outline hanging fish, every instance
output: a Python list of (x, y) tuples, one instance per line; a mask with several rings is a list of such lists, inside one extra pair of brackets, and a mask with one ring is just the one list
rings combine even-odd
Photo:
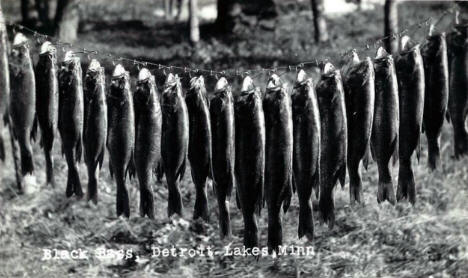
[(36, 110), (39, 126), (41, 130), (41, 145), (44, 150), (46, 164), (47, 182), (52, 185), (55, 185), (53, 174), (53, 162), (51, 153), (52, 151), (57, 127), (58, 117), (58, 69), (57, 64), (56, 49), (50, 42), (46, 41), (41, 46), (38, 62), (35, 69), (36, 87)]
[(190, 162), (192, 178), (196, 189), (196, 196), (193, 219), (201, 218), (208, 222), (209, 218), (208, 207), (208, 202), (206, 194), (206, 185), (207, 177), (210, 176), (211, 168), (211, 127), (208, 103), (206, 90), (203, 77), (195, 77), (190, 80), (190, 88), (187, 93), (185, 100), (187, 106), (189, 118), (189, 134), (188, 157)]
[(13, 130), (13, 137), (18, 141), (21, 155), (21, 171), (23, 175), (30, 174), (34, 171), (33, 156), (31, 142), (31, 137), (36, 115), (36, 84), (29, 46), (28, 39), (21, 33), (17, 33), (13, 42), (10, 61), (9, 62), (11, 94), (10, 99), (10, 112)]
[(288, 210), (292, 195), (292, 182), (293, 130), (291, 104), (291, 100), (284, 85), (278, 75), (272, 74), (269, 79), (263, 103), (265, 116), (266, 144), (266, 148), (265, 187), (264, 191), (268, 209), (268, 247), (270, 251), (273, 250), (277, 251), (282, 242), (282, 232), (281, 207), (283, 208), (284, 214)]
[(260, 215), (263, 199), (263, 194), (265, 167), (265, 124), (262, 100), (259, 90), (254, 86), (253, 81), (249, 76), (246, 76), (243, 81), (242, 87), (240, 95), (236, 97), (234, 106), (235, 110), (235, 174), (237, 183), (236, 190), (237, 205), (241, 209), (244, 222), (244, 247), (251, 248), (258, 246), (258, 232), (256, 214)]
[(316, 87), (317, 96), (319, 105), (321, 126), (321, 182), (319, 204), (319, 208), (324, 222), (328, 223), (329, 229), (333, 228), (335, 220), (333, 191), (338, 181), (344, 186), (346, 171), (348, 138), (346, 111), (344, 96), (344, 91), (340, 72), (330, 63), (326, 63), (323, 67), (321, 78)]
[(420, 156), (420, 136), (422, 129), (422, 125), (424, 109), (425, 79), (423, 61), (420, 51), (419, 44), (413, 44), (408, 36), (401, 37), (401, 49), (400, 54), (396, 61), (396, 66), (398, 83), (399, 99), (400, 124), (399, 133), (399, 166), (398, 187), (396, 196), (398, 201), (407, 199), (414, 205), (416, 198), (416, 194), (414, 176), (411, 162), (411, 158), (415, 150), (418, 161)]
[(93, 59), (90, 64), (86, 73), (84, 91), (84, 98), (85, 102), (84, 107), (85, 114), (84, 121), (84, 132), (83, 136), (84, 144), (84, 157), (88, 172), (88, 188), (87, 195), (88, 201), (91, 200), (96, 204), (98, 200), (98, 189), (99, 171), (102, 167), (106, 145), (108, 125), (105, 80), (105, 71), (98, 61)]
[(8, 108), (10, 95), (10, 76), (8, 64), (7, 32), (5, 23), (4, 22), (5, 19), (2, 12), (0, 7), (0, 161), (5, 161), (5, 151), (3, 135), (3, 130), (4, 126), (7, 121)]
[(343, 81), (345, 92), (345, 99), (347, 116), (348, 132), (348, 150), (347, 161), (350, 184), (350, 197), (351, 203), (357, 202), (361, 203), (362, 185), (360, 163), (362, 161), (365, 168), (367, 169), (370, 146), (370, 141), (374, 112), (375, 91), (374, 74), (374, 65), (369, 57), (361, 62), (355, 50), (353, 51), (351, 59), (346, 67), (343, 71)]
[(65, 155), (68, 166), (68, 178), (66, 192), (66, 196), (70, 197), (74, 194), (80, 199), (83, 195), (79, 174), (77, 162), (81, 161), (82, 147), (82, 139), (84, 115), (83, 91), (82, 76), (82, 71), (79, 57), (73, 56), (75, 55), (70, 50), (66, 54), (59, 73), (59, 115), (58, 126), (62, 141), (62, 150)]
[(440, 140), (443, 124), (447, 111), (449, 88), (449, 82), (448, 63), (446, 38), (445, 33), (435, 34), (431, 31), (428, 36), (426, 45), (422, 48), (422, 52), (425, 76), (425, 96), (423, 122), (423, 129), (426, 134), (428, 142), (428, 163), (431, 170), (436, 169), (440, 163)]
[(379, 175), (379, 181), (377, 199), (378, 203), (388, 200), (391, 204), (395, 204), (395, 195), (393, 185), (392, 169), (390, 163), (392, 156), (394, 164), (398, 158), (399, 126), (399, 112), (398, 85), (393, 57), (385, 51), (384, 47), (380, 47), (374, 60), (375, 78), (375, 103), (374, 118), (371, 139), (371, 145), (372, 155), (377, 163)]
[(140, 188), (140, 214), (142, 217), (147, 216), (154, 219), (154, 202), (153, 191), (150, 183), (153, 171), (161, 164), (161, 137), (162, 115), (158, 92), (156, 90), (155, 78), (148, 69), (142, 68), (139, 73), (138, 77), (137, 86), (134, 97), (135, 113), (135, 127), (136, 131), (135, 136), (135, 165)]
[(455, 158), (459, 158), (468, 154), (468, 131), (466, 127), (466, 121), (468, 113), (468, 46), (467, 42), (468, 38), (468, 24), (456, 24), (454, 30), (454, 32), (450, 33), (447, 38), (449, 57), (449, 70), (450, 76), (449, 99), (448, 108), (451, 122), (453, 127), (454, 143), (454, 150)]
[(234, 110), (234, 103), (231, 88), (225, 78), (221, 77), (217, 82), (215, 88), (214, 96), (211, 100), (210, 105), (210, 110), (212, 134), (212, 158), (214, 190), (218, 201), (220, 233), (222, 238), (231, 236), (231, 230), (229, 204), (232, 190), (235, 182), (234, 178), (235, 148), (235, 133)]
[(320, 117), (317, 99), (313, 84), (311, 79), (307, 79), (305, 71), (301, 70), (297, 73), (296, 83), (291, 97), (292, 103), (293, 131), (294, 144), (293, 153), (293, 169), (294, 185), (297, 191), (299, 199), (299, 221), (298, 234), (299, 238), (306, 236), (309, 240), (313, 239), (314, 228), (313, 219), (313, 213), (310, 200), (313, 188), (318, 197), (320, 181)]
[(117, 186), (116, 206), (117, 216), (123, 215), (128, 218), (130, 215), (129, 198), (126, 186), (126, 179), (134, 167), (133, 162), (133, 158), (135, 142), (135, 126), (133, 97), (130, 88), (130, 78), (129, 74), (122, 65), (118, 64), (115, 68), (112, 75), (109, 93), (107, 98), (108, 112), (108, 133), (107, 146), (110, 158), (109, 159), (111, 172), (115, 179)]
[(179, 77), (170, 73), (166, 79), (162, 96), (162, 140), (161, 145), (163, 166), (168, 186), (168, 216), (175, 214), (182, 215), (183, 206), (179, 186), (181, 180), (183, 179), (186, 167), (189, 139), (189, 121), (186, 103), (183, 96), (181, 83)]

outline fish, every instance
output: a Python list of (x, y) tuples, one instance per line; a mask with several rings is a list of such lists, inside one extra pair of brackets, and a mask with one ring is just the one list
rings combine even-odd
[(322, 65), (322, 71), (320, 79), (316, 86), (316, 92), (319, 106), (321, 125), (321, 156), (320, 165), (321, 177), (319, 203), (319, 211), (324, 222), (328, 224), (329, 229), (333, 228), (335, 222), (334, 203), (333, 192), (338, 180), (343, 188), (346, 175), (347, 160), (348, 134), (344, 91), (341, 74), (331, 63), (328, 62)]
[(408, 199), (413, 205), (416, 200), (416, 193), (414, 175), (411, 162), (412, 155), (416, 152), (417, 159), (419, 161), (421, 149), (420, 144), (420, 135), (422, 131), (424, 108), (425, 84), (424, 66), (419, 44), (413, 44), (411, 40), (408, 36), (401, 37), (401, 50), (395, 64), (397, 73), (399, 100), (400, 123), (399, 134), (399, 169), (397, 193), (396, 195), (397, 201)]
[(206, 221), (209, 221), (208, 202), (206, 192), (206, 186), (207, 178), (211, 176), (212, 168), (212, 139), (211, 126), (209, 110), (209, 104), (203, 76), (190, 78), (190, 87), (186, 95), (185, 100), (189, 117), (189, 134), (188, 157), (190, 163), (192, 179), (195, 185), (196, 192), (196, 196), (193, 219), (201, 218)]
[(290, 205), (292, 194), (292, 184), (293, 130), (291, 100), (285, 85), (277, 74), (273, 74), (269, 77), (263, 102), (265, 121), (266, 140), (265, 179), (264, 192), (268, 210), (268, 250), (278, 252), (279, 245), (282, 245), (282, 222), (280, 210), (283, 208), (283, 212), (286, 213)]
[(242, 213), (244, 224), (243, 243), (246, 248), (258, 247), (258, 238), (257, 215), (260, 216), (261, 211), (263, 204), (263, 195), (265, 175), (265, 121), (261, 94), (258, 87), (255, 86), (250, 76), (244, 76), (240, 94), (235, 97), (234, 109), (235, 121), (235, 167), (236, 189), (236, 198), (237, 204)]
[(140, 214), (142, 217), (147, 216), (154, 220), (154, 202), (153, 191), (150, 183), (153, 171), (159, 167), (161, 160), (161, 140), (162, 114), (159, 96), (156, 86), (155, 78), (147, 68), (143, 68), (139, 71), (137, 85), (134, 96), (135, 116), (135, 163), (137, 176), (139, 181), (140, 191)]
[(395, 195), (393, 187), (392, 166), (390, 161), (393, 159), (393, 164), (395, 164), (399, 156), (399, 132), (400, 120), (398, 88), (398, 83), (394, 61), (392, 55), (388, 54), (383, 47), (380, 47), (374, 60), (375, 80), (375, 101), (374, 118), (371, 139), (371, 147), (372, 155), (377, 163), (379, 177), (377, 197), (378, 204), (386, 200), (392, 204), (395, 204)]
[(162, 110), (162, 134), (161, 151), (164, 173), (165, 173), (168, 186), (168, 205), (167, 209), (169, 218), (174, 214), (182, 216), (183, 210), (183, 205), (179, 185), (184, 176), (186, 168), (188, 152), (189, 138), (189, 118), (186, 104), (183, 95), (181, 83), (178, 75), (169, 73), (166, 78), (163, 91), (161, 104)]
[(107, 147), (109, 154), (109, 160), (111, 172), (115, 179), (117, 187), (116, 204), (116, 208), (117, 216), (121, 216), (130, 217), (129, 199), (126, 184), (127, 176), (131, 174), (134, 162), (133, 160), (135, 145), (135, 121), (133, 97), (130, 86), (130, 78), (129, 73), (121, 64), (117, 64), (112, 74), (109, 92), (107, 96), (108, 118), (108, 128)]
[(3, 134), (3, 130), (8, 120), (7, 118), (10, 94), (10, 76), (8, 62), (8, 51), (7, 42), (8, 42), (6, 26), (4, 23), (4, 16), (0, 7), (0, 161), (4, 161), (6, 157), (4, 142)]
[(29, 40), (21, 33), (17, 33), (13, 42), (9, 64), (10, 76), (10, 102), (9, 109), (14, 137), (18, 143), (20, 151), (21, 171), (22, 175), (32, 174), (34, 170), (33, 155), (31, 140), (34, 125), (36, 118), (36, 82), (30, 52)]
[(313, 188), (318, 196), (320, 183), (320, 142), (321, 138), (320, 133), (320, 117), (317, 97), (312, 80), (307, 78), (305, 71), (301, 69), (298, 73), (291, 97), (293, 126), (293, 175), (294, 187), (296, 188), (299, 200), (299, 214), (298, 237), (301, 238), (305, 235), (309, 240), (313, 240), (314, 231), (313, 212), (310, 200)]
[(58, 116), (58, 77), (57, 50), (48, 40), (41, 45), (39, 59), (35, 69), (36, 89), (36, 110), (38, 122), (41, 132), (41, 145), (44, 150), (46, 165), (46, 182), (54, 186), (53, 162), (51, 153), (53, 149), (57, 128)]
[(210, 117), (212, 133), (212, 157), (213, 179), (213, 184), (217, 199), (219, 214), (219, 222), (221, 238), (228, 238), (232, 235), (231, 227), (229, 203), (235, 182), (235, 133), (234, 106), (234, 101), (231, 87), (225, 77), (221, 77), (217, 82), (215, 86), (214, 95), (210, 102)]
[(428, 165), (431, 170), (437, 169), (440, 162), (440, 140), (443, 126), (447, 111), (449, 90), (449, 81), (447, 47), (446, 36), (444, 32), (437, 34), (430, 32), (427, 38), (427, 42), (421, 50), (423, 59), (425, 78), (425, 95), (423, 121), (423, 130), (426, 135), (428, 143)]
[(84, 95), (84, 127), (83, 134), (84, 158), (88, 172), (88, 181), (87, 200), (97, 204), (98, 200), (98, 187), (99, 173), (103, 163), (105, 154), (107, 136), (108, 122), (105, 77), (105, 70), (97, 60), (93, 59), (90, 63), (85, 76)]
[(66, 196), (70, 197), (74, 194), (79, 198), (83, 197), (83, 193), (79, 175), (77, 162), (81, 162), (82, 150), (84, 111), (83, 89), (82, 78), (82, 71), (80, 58), (75, 56), (72, 51), (66, 52), (64, 60), (59, 71), (59, 94), (58, 127), (62, 142), (62, 151), (65, 155), (68, 166), (68, 177), (66, 191)]
[(454, 145), (454, 155), (456, 159), (468, 155), (468, 131), (466, 125), (466, 121), (468, 114), (468, 47), (467, 43), (468, 37), (468, 24), (458, 24), (454, 26), (454, 31), (448, 34), (447, 38), (449, 69), (449, 99), (448, 104), (449, 118), (453, 127)]
[(343, 74), (343, 84), (345, 92), (345, 100), (347, 116), (348, 132), (348, 146), (347, 163), (349, 179), (349, 184), (350, 200), (352, 204), (361, 202), (362, 196), (362, 182), (360, 165), (363, 161), (363, 167), (367, 169), (369, 158), (370, 142), (374, 113), (375, 91), (375, 80), (374, 67), (371, 58), (368, 57), (361, 61), (356, 51), (352, 51), (352, 56), (346, 68), (342, 70)]

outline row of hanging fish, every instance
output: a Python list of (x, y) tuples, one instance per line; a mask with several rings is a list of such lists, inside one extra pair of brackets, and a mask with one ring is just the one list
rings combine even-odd
[[(468, 154), (468, 135), (465, 124), (468, 108), (468, 25), (458, 25), (450, 36), (448, 49), (444, 33), (428, 35), (425, 45), (414, 44), (406, 35), (401, 40), (401, 52), (394, 57), (380, 47), (374, 59), (360, 60), (356, 52), (352, 53), (349, 63), (340, 71), (330, 63), (322, 64), (320, 80), (314, 85), (303, 70), (299, 71), (291, 93), (277, 74), (271, 74), (263, 94), (248, 76), (244, 78), (240, 93), (234, 94), (226, 79), (219, 79), (209, 99), (202, 76), (193, 78), (185, 95), (177, 75), (168, 74), (161, 94), (157, 93), (154, 76), (146, 68), (140, 69), (136, 89), (132, 92), (129, 73), (120, 65), (115, 66), (108, 89), (105, 83), (104, 69), (95, 59), (90, 63), (83, 81), (80, 60), (69, 51), (59, 67), (54, 46), (46, 41), (41, 47), (39, 62), (34, 71), (26, 38), (20, 34), (15, 36), (8, 66), (4, 36), (1, 32), (0, 82), (2, 95), (0, 106), (9, 123), (20, 150), (19, 164), (22, 174), (31, 173), (34, 169), (31, 141), (38, 125), (41, 132), (41, 145), (45, 151), (48, 183), (54, 183), (51, 153), (56, 127), (60, 134), (63, 150), (68, 166), (67, 196), (84, 196), (78, 172), (78, 165), (83, 153), (88, 172), (87, 198), (97, 203), (99, 173), (107, 146), (111, 173), (117, 184), (116, 215), (130, 216), (129, 200), (126, 184), (126, 177), (136, 175), (140, 185), (140, 216), (154, 217), (152, 182), (153, 172), (160, 179), (165, 175), (168, 188), (168, 215), (182, 214), (183, 208), (180, 186), (188, 162), (196, 192), (194, 218), (208, 219), (207, 179), (212, 179), (219, 209), (219, 223), (222, 237), (231, 235), (229, 203), (231, 194), (235, 188), (236, 201), (244, 220), (244, 245), (248, 247), (258, 246), (257, 216), (266, 204), (268, 215), (268, 248), (277, 249), (282, 242), (282, 213), (287, 211), (293, 194), (297, 192), (300, 205), (298, 235), (313, 238), (314, 228), (311, 201), (313, 191), (318, 198), (321, 217), (332, 227), (335, 221), (333, 193), (338, 181), (344, 188), (346, 171), (349, 177), (351, 203), (362, 202), (361, 162), (366, 169), (372, 158), (377, 163), (379, 178), (376, 201), (393, 203), (406, 199), (413, 203), (417, 200), (411, 160), (415, 152), (418, 159), (420, 155), (420, 134), (424, 131), (428, 139), (429, 167), (434, 170), (440, 163), (440, 137), (444, 120), (448, 114), (454, 128), (455, 157)], [(398, 186), (394, 192), (392, 165), (399, 161)]]

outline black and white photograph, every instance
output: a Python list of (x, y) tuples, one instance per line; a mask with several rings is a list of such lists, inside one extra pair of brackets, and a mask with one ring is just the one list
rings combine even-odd
[(0, 278), (29, 277), (136, 277), (291, 278), (326, 277), (468, 277), (468, 1), (402, 0), (0, 0)]

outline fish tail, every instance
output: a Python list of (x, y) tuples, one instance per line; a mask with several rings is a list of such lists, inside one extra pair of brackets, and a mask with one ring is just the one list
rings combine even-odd
[(218, 196), (219, 221), (220, 230), (220, 234), (221, 238), (230, 238), (232, 233), (231, 228), (231, 224), (229, 206), (229, 202), (230, 201), (226, 200), (225, 196)]
[(129, 200), (128, 193), (125, 184), (125, 175), (124, 171), (120, 170), (121, 171), (114, 171), (116, 177), (117, 187), (117, 200), (116, 204), (117, 216), (123, 215), (128, 218), (130, 217), (130, 213)]
[(313, 214), (311, 205), (309, 201), (302, 203), (301, 205), (300, 203), (299, 216), (298, 233), (298, 237), (301, 238), (305, 235), (306, 236), (308, 240), (313, 240), (314, 228), (313, 218)]
[(323, 221), (328, 224), (329, 229), (333, 228), (335, 222), (334, 203), (332, 192), (328, 192), (328, 193), (323, 190), (320, 195), (319, 204), (319, 210)]
[(140, 180), (140, 216), (142, 217), (147, 216), (151, 219), (154, 219), (154, 200), (152, 191), (148, 184), (150, 173), (146, 173), (145, 177), (140, 177), (139, 182)]
[(69, 169), (68, 170), (68, 175), (66, 193), (66, 197), (70, 197), (74, 194), (79, 198), (83, 197), (83, 192), (81, 186), (81, 184), (78, 172), (77, 167), (74, 163), (74, 162), (68, 164)]
[(378, 203), (384, 202), (386, 200), (393, 205), (395, 204), (395, 195), (393, 187), (393, 183), (391, 179), (391, 177), (389, 180), (385, 179), (386, 180), (379, 179), (379, 183), (378, 187), (377, 198)]
[(98, 202), (98, 172), (97, 165), (93, 164), (88, 167), (88, 185), (87, 200), (91, 201), (95, 204), (99, 203)]
[(22, 175), (31, 174), (34, 170), (34, 165), (33, 160), (32, 153), (30, 149), (29, 150), (25, 148), (20, 148), (21, 162)]
[(53, 170), (53, 162), (50, 150), (44, 149), (46, 165), (46, 180), (47, 184), (49, 184), (53, 187), (55, 187), (55, 184)]
[(279, 246), (282, 245), (282, 227), (280, 215), (280, 208), (275, 208), (271, 212), (269, 207), (268, 216), (268, 238), (267, 243), (269, 252), (276, 251), (278, 254)]
[(431, 171), (435, 170), (439, 167), (440, 163), (440, 149), (439, 145), (438, 138), (428, 138), (428, 164)]
[(258, 245), (258, 229), (257, 224), (256, 217), (254, 213), (252, 213), (248, 215), (244, 213), (244, 245), (246, 248), (250, 248), (257, 247)]
[(413, 172), (411, 165), (411, 160), (407, 161), (400, 161), (397, 193), (396, 197), (398, 202), (402, 201), (404, 199), (408, 199), (410, 203), (414, 205), (415, 201), (415, 182)]
[(455, 153), (455, 157), (458, 158), (468, 154), (468, 135), (465, 128), (464, 123), (457, 125), (456, 126), (454, 122), (454, 137)]
[(350, 198), (351, 204), (357, 203), (361, 203), (362, 182), (361, 176), (359, 168), (359, 163), (356, 168), (356, 165), (349, 165), (348, 169), (349, 181)]
[(366, 148), (366, 151), (363, 158), (363, 165), (366, 170), (368, 170), (368, 166), (372, 161), (372, 153), (370, 148), (370, 142)]
[(196, 219), (201, 218), (206, 221), (209, 222), (208, 203), (207, 196), (205, 187), (204, 184), (206, 183), (202, 183), (201, 182), (202, 186), (196, 186), (197, 190), (196, 191), (196, 197), (194, 209), (193, 219)]
[(5, 161), (6, 156), (5, 152), (4, 141), (2, 136), (0, 133), (0, 161)]
[(178, 214), (178, 215), (182, 216), (183, 205), (181, 196), (180, 192), (178, 188), (178, 181), (176, 180), (168, 180), (168, 208), (167, 206), (168, 213), (168, 217), (170, 217), (174, 214)]

